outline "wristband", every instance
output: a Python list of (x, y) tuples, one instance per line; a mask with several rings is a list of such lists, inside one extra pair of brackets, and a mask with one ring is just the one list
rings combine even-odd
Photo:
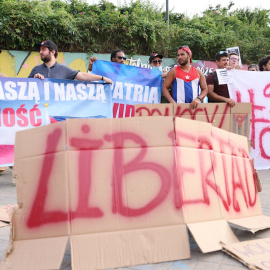
[(201, 101), (202, 101), (202, 97), (201, 99), (198, 95), (197, 98)]
[(101, 79), (102, 80), (104, 80), (103, 75)]

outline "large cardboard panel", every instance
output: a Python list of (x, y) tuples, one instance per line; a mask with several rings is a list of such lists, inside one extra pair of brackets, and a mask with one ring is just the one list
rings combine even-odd
[(18, 203), (19, 207), (15, 212), (14, 216), (15, 228), (15, 240), (62, 236), (69, 235), (69, 196), (67, 176), (67, 152), (57, 152), (19, 160), (15, 163), (17, 176), (16, 180), (18, 193)]
[[(110, 150), (110, 149), (101, 150), (83, 151), (72, 151), (69, 155), (69, 164), (70, 187), (72, 191), (70, 199), (72, 234), (81, 234), (114, 231), (182, 224), (184, 223), (178, 190), (179, 191), (174, 160), (174, 152), (173, 147), (157, 147), (155, 148), (139, 149), (140, 148)], [(80, 160), (88, 160), (83, 165), (73, 166)], [(92, 217), (83, 212), (91, 209)], [(87, 186), (86, 179), (90, 179), (91, 183)], [(91, 158), (84, 158), (88, 155)], [(79, 214), (78, 218), (74, 217)]]
[(190, 250), (185, 248), (189, 244), (185, 225), (175, 225), (177, 226), (159, 227), (118, 232), (102, 233), (98, 234), (71, 236), (72, 268), (79, 270), (104, 269), (111, 267), (127, 266), (131, 265), (153, 263), (165, 261), (170, 261), (189, 258), (190, 256)]
[[(54, 152), (65, 151), (66, 144), (65, 121), (63, 121), (48, 125), (34, 128), (22, 131), (17, 132), (15, 138), (15, 143), (16, 147), (14, 149), (15, 162), (20, 159), (24, 158), (31, 157)], [(51, 142), (55, 141), (56, 139), (58, 143), (55, 147)]]
[(253, 173), (253, 169), (251, 159), (243, 158), (212, 152), (212, 159), (215, 177), (216, 181), (216, 185), (219, 191), (219, 198), (222, 215), (225, 219), (229, 219), (260, 215), (262, 214), (261, 206), (259, 198)]
[(167, 103), (165, 104), (135, 104), (135, 116), (173, 116), (174, 114), (173, 104), (171, 103)]
[(211, 160), (210, 151), (181, 147), (177, 147), (176, 152), (179, 180), (181, 203), (183, 207), (184, 218), (186, 223), (199, 222), (213, 220), (222, 219), (217, 196), (215, 182)]
[(211, 143), (213, 151), (215, 152), (236, 156), (248, 158), (249, 156), (248, 142), (246, 137), (236, 134), (229, 132), (225, 132), (221, 129), (213, 127), (212, 128), (212, 133), (211, 131), (212, 138)]
[[(18, 191), (18, 206), (15, 210), (13, 217), (12, 253), (21, 253), (20, 245), (32, 252), (32, 246), (27, 242), (36, 243), (40, 240), (57, 238), (70, 235), (92, 241), (92, 237), (100, 241), (108, 244), (108, 252), (97, 259), (104, 263), (107, 257), (116, 258), (112, 263), (106, 262), (107, 267), (138, 264), (145, 261), (140, 258), (141, 248), (151, 252), (147, 256), (151, 262), (165, 261), (190, 257), (186, 228), (184, 224), (179, 195), (173, 148), (174, 134), (173, 120), (169, 117), (144, 118), (127, 120), (111, 119), (100, 120), (80, 119), (67, 121), (67, 130), (55, 124), (42, 131), (44, 141), (39, 142), (44, 145), (35, 150), (31, 149), (35, 144), (27, 146), (26, 153), (21, 153), (24, 148), (19, 148), (15, 175)], [(124, 264), (119, 257), (115, 257), (114, 241), (121, 248), (127, 248), (123, 244), (115, 239), (111, 234), (116, 235), (118, 239), (128, 239), (134, 234), (138, 244), (135, 248), (130, 244), (131, 251), (127, 254), (125, 250), (118, 250), (118, 254), (126, 254)], [(37, 252), (32, 258), (33, 262), (29, 268), (38, 264), (40, 268), (47, 269), (47, 265), (43, 263), (42, 256)], [(23, 143), (23, 136), (36, 138), (40, 130), (34, 129), (18, 135), (18, 141)], [(15, 257), (9, 263), (10, 268), (17, 268), (19, 257)], [(147, 234), (153, 238), (153, 243), (146, 247), (144, 238)], [(95, 254), (104, 254), (96, 246)], [(80, 250), (84, 247), (76, 247), (74, 257)], [(180, 243), (184, 243), (180, 249), (174, 249)], [(50, 254), (45, 244), (43, 252)], [(28, 259), (27, 255), (21, 254), (24, 260)], [(177, 227), (172, 234), (171, 227)], [(168, 242), (165, 238), (166, 235), (170, 236)], [(67, 133), (67, 140), (62, 135)], [(158, 242), (163, 244), (156, 248)]]
[(211, 123), (215, 127), (241, 135), (245, 136), (249, 141), (249, 135), (251, 112), (251, 103), (236, 103), (234, 107), (230, 107), (225, 103), (200, 103), (196, 109), (197, 110), (189, 110), (189, 104), (181, 103), (183, 104), (173, 104), (173, 114), (170, 113), (171, 109), (169, 109), (170, 104), (139, 104), (135, 105), (136, 111), (135, 116), (141, 116), (172, 115), (184, 118), (189, 119)]
[(223, 219), (218, 220), (214, 220), (203, 222), (189, 223), (187, 225), (194, 238), (198, 244), (199, 248), (203, 253), (207, 253), (219, 250), (223, 249), (222, 248), (221, 242), (228, 244), (237, 243), (238, 241), (237, 237), (235, 236), (227, 222)]
[(172, 117), (143, 117), (137, 118), (104, 119), (98, 119), (99, 121), (95, 119), (67, 119), (67, 144), (69, 150), (76, 149), (102, 149), (125, 148), (135, 148), (159, 146), (173, 146), (173, 139), (174, 126)]
[(66, 247), (68, 237), (55, 237), (57, 238), (52, 238), (36, 239), (20, 241), (15, 241), (12, 243), (14, 251), (9, 254), (1, 261), (0, 268), (2, 270), (31, 270), (54, 269), (59, 269), (61, 265)]
[(175, 140), (176, 146), (193, 148), (200, 149), (211, 149), (212, 138), (211, 136), (212, 124), (196, 121), (191, 121), (188, 119), (177, 117), (175, 119)]
[(250, 241), (246, 241), (233, 244), (224, 245), (223, 250), (225, 252), (231, 256), (244, 264), (250, 268), (250, 269), (267, 270), (270, 268), (270, 255), (269, 257), (270, 249), (270, 238), (265, 238), (267, 239), (258, 239)]

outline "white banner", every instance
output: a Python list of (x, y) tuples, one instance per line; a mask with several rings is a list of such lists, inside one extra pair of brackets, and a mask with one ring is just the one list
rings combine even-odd
[(233, 99), (238, 102), (252, 102), (252, 110), (250, 131), (251, 151), (251, 157), (255, 159), (255, 169), (270, 169), (270, 72), (260, 72), (237, 70), (231, 70), (229, 75), (231, 75), (231, 79), (228, 85), (230, 96)]

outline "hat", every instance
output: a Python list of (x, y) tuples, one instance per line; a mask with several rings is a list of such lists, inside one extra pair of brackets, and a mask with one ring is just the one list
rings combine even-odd
[(191, 58), (190, 59), (190, 63), (192, 63), (192, 52), (188, 46), (186, 44), (185, 46), (181, 46), (177, 49), (180, 50), (181, 49), (185, 51), (189, 54)]
[(43, 41), (40, 45), (41, 46), (47, 47), (52, 49), (56, 51), (58, 50), (57, 47), (57, 46), (53, 41), (49, 40), (47, 40)]
[(164, 56), (156, 53), (153, 53), (149, 58), (149, 63), (151, 63), (151, 62), (155, 57), (159, 57), (161, 60), (163, 57)]

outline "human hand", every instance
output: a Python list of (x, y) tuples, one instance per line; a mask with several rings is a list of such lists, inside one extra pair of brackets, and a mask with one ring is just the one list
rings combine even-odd
[(44, 76), (39, 73), (38, 73), (34, 75), (34, 78), (38, 78), (42, 80), (44, 79)]
[(196, 98), (196, 99), (193, 100), (190, 104), (189, 109), (193, 110), (197, 108), (197, 107), (200, 102), (200, 100)]
[(104, 77), (103, 76), (103, 80), (107, 83), (113, 84), (113, 82), (110, 78)]
[(97, 61), (97, 58), (95, 57), (90, 57), (89, 60), (88, 70), (91, 71), (92, 71), (92, 66), (95, 61)]
[(226, 104), (227, 102), (230, 107), (236, 106), (235, 105), (235, 101), (233, 99), (229, 98), (226, 100)]

